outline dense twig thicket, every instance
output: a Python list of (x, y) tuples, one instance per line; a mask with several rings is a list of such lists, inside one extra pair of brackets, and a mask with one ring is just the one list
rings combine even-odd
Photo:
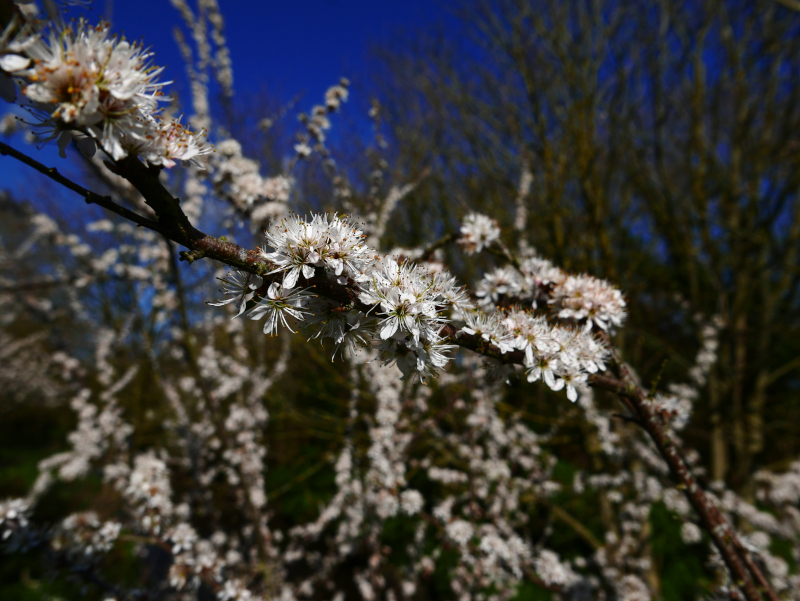
[[(147, 49), (114, 35), (110, 25), (65, 19), (58, 4), (4, 1), (0, 41), (0, 91), (25, 117), (3, 119), (4, 134), (23, 128), (29, 141), (55, 140), (82, 165), (82, 184), (2, 141), (0, 154), (86, 201), (75, 210), (3, 196), (0, 206), (0, 342), (4, 452), (18, 452), (36, 467), (8, 485), (0, 516), (9, 595), (37, 588), (107, 599), (488, 599), (534, 598), (639, 600), (706, 596), (753, 601), (800, 598), (800, 464), (796, 448), (799, 208), (795, 139), (799, 115), (800, 18), (769, 3), (497, 2), (471, 7), (461, 40), (418, 40), (406, 55), (386, 54), (370, 111), (375, 136), (369, 143), (346, 136), (349, 154), (325, 139), (351, 93), (345, 78), (299, 119), (297, 138), (284, 147), (276, 125), (286, 112), (243, 117), (234, 109), (232, 68), (217, 0), (172, 0), (184, 23), (176, 33), (191, 86), (191, 116), (183, 126)], [(54, 441), (24, 441), (25, 433), (48, 424)], [(257, 155), (275, 167), (264, 176)]]

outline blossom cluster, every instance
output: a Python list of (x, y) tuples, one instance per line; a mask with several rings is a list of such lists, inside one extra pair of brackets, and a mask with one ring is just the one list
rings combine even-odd
[[(552, 324), (543, 316), (517, 309), (486, 313), (474, 310), (468, 294), (445, 270), (429, 271), (409, 261), (381, 254), (364, 243), (365, 234), (357, 223), (337, 215), (315, 215), (309, 220), (293, 215), (274, 222), (266, 233), (267, 245), (261, 251), (262, 258), (274, 267), (267, 275), (280, 274), (281, 279), (267, 284), (262, 277), (236, 271), (223, 279), (225, 299), (211, 304), (218, 306), (233, 303), (238, 305), (237, 317), (247, 311), (251, 320), (266, 317), (264, 333), (275, 334), (279, 325), (290, 328), (289, 319), (305, 322), (312, 330), (311, 338), (332, 338), (338, 347), (353, 351), (359, 346), (375, 347), (386, 364), (397, 363), (403, 374), (423, 378), (446, 366), (448, 352), (455, 346), (442, 339), (441, 329), (451, 321), (446, 312), (451, 309), (466, 325), (459, 331), (496, 346), (501, 354), (522, 350), (529, 381), (544, 380), (552, 390), (566, 389), (568, 399), (576, 401), (578, 387), (586, 381), (587, 375), (604, 369), (607, 352), (586, 327), (580, 329)], [(604, 324), (608, 315), (614, 315), (615, 324), (621, 323), (619, 301), (625, 306), (618, 289), (589, 276), (565, 276), (560, 282), (585, 281), (583, 305), (592, 305), (590, 316), (585, 310), (561, 308), (560, 318)], [(313, 293), (312, 280), (317, 277), (352, 289), (362, 307), (342, 306)], [(580, 301), (574, 292), (567, 300), (560, 286), (549, 289), (554, 303), (575, 308)], [(559, 271), (541, 259), (542, 274)]]
[(96, 513), (91, 511), (72, 514), (63, 520), (50, 542), (50, 547), (56, 551), (77, 555), (79, 561), (84, 560), (107, 553), (111, 550), (121, 531), (121, 523), (111, 521), (102, 523)]
[(557, 391), (566, 388), (568, 398), (574, 402), (578, 397), (578, 388), (585, 384), (589, 374), (604, 370), (608, 352), (604, 345), (586, 330), (550, 324), (545, 317), (536, 315), (529, 311), (515, 309), (504, 312), (466, 314), (466, 324), (460, 331), (473, 336), (477, 336), (488, 343), (493, 344), (504, 354), (516, 350), (523, 352), (528, 382), (543, 380), (550, 389)]
[(700, 334), (702, 343), (695, 360), (695, 364), (689, 372), (690, 381), (686, 383), (677, 383), (673, 382), (668, 384), (666, 393), (656, 392), (653, 400), (654, 406), (659, 414), (668, 421), (673, 429), (682, 430), (689, 422), (694, 403), (700, 396), (701, 389), (706, 382), (709, 372), (716, 362), (719, 342), (719, 333), (724, 324), (720, 317), (716, 316), (706, 323), (700, 314), (694, 317), (700, 327)]
[(312, 149), (311, 143), (321, 148), (325, 141), (325, 132), (332, 127), (328, 115), (338, 110), (343, 102), (347, 101), (349, 94), (349, 82), (346, 78), (342, 78), (340, 83), (329, 88), (326, 92), (324, 105), (315, 105), (312, 109), (310, 115), (301, 114), (299, 118), (306, 128), (306, 135), (302, 136), (295, 149), (299, 156), (308, 156)]
[(281, 175), (265, 178), (260, 175), (258, 162), (244, 156), (241, 145), (235, 139), (228, 139), (217, 144), (217, 151), (213, 165), (213, 175), (212, 180), (215, 191), (220, 198), (229, 202), (240, 211), (250, 211), (252, 219), (258, 222), (283, 214), (292, 188), (292, 179)]
[(0, 541), (8, 543), (15, 549), (20, 546), (19, 536), (29, 525), (30, 503), (23, 499), (18, 498), (16, 499), (8, 499), (0, 503)]
[[(266, 286), (260, 277), (236, 272), (224, 280), (226, 298), (214, 305), (237, 303), (240, 315), (246, 310), (248, 302), (258, 296), (258, 301), (247, 313), (252, 320), (266, 317), (264, 332), (273, 335), (280, 325), (289, 327), (289, 319), (305, 322), (312, 329), (311, 338), (331, 338), (338, 348), (354, 351), (360, 346), (375, 346), (386, 364), (396, 362), (403, 374), (424, 377), (445, 366), (452, 345), (446, 344), (439, 333), (447, 321), (443, 313), (448, 307), (463, 310), (466, 306), (463, 291), (452, 276), (442, 272), (431, 274), (410, 262), (397, 260), (390, 256), (381, 256), (364, 242), (365, 235), (357, 223), (337, 215), (315, 215), (309, 220), (293, 215), (273, 223), (266, 234), (267, 242), (260, 255), (275, 268), (267, 275), (280, 274), (281, 279)], [(341, 308), (338, 304), (314, 294), (309, 282), (317, 276), (352, 288), (358, 301), (370, 308), (362, 311), (354, 306)]]
[(70, 23), (50, 21), (43, 32), (27, 26), (2, 51), (0, 74), (20, 87), (21, 97), (16, 100), (37, 117), (44, 132), (49, 132), (49, 139), (58, 138), (62, 151), (74, 136), (81, 142), (81, 150), (93, 155), (95, 143), (115, 161), (134, 154), (153, 165), (172, 167), (179, 161), (197, 163), (198, 158), (212, 151), (204, 132), (194, 133), (180, 123), (180, 118), (169, 118), (162, 113), (161, 104), (171, 100), (162, 93), (163, 83), (158, 80), (163, 69), (151, 64), (151, 53), (140, 45), (112, 35), (108, 24), (93, 26), (82, 20)]
[[(314, 106), (310, 116), (300, 115), (306, 131), (298, 135), (298, 142), (294, 147), (295, 155), (282, 174), (266, 177), (261, 176), (259, 162), (245, 156), (241, 144), (232, 137), (222, 141), (217, 145), (215, 158), (210, 164), (214, 189), (219, 198), (231, 204), (240, 215), (247, 215), (252, 223), (259, 226), (271, 220), (283, 217), (288, 213), (288, 204), (295, 180), (289, 175), (297, 161), (308, 158), (316, 149), (324, 159), (324, 164), (328, 171), (335, 166), (324, 146), (325, 133), (331, 126), (329, 115), (337, 111), (347, 99), (349, 82), (344, 78), (339, 84), (332, 86), (326, 91), (324, 104)], [(338, 190), (345, 182), (340, 175), (333, 175)], [(272, 126), (272, 119), (264, 119), (261, 125)]]
[(473, 254), (482, 251), (484, 248), (489, 246), (499, 238), (501, 233), (496, 221), (485, 215), (476, 213), (470, 213), (464, 220), (460, 231), (461, 235), (459, 242), (468, 254)]
[[(519, 262), (518, 267), (503, 266), (486, 273), (478, 284), (476, 294), (482, 307), (491, 311), (496, 305), (522, 304), (537, 308), (539, 303), (544, 303), (557, 318), (582, 322), (587, 330), (597, 327), (606, 331), (622, 326), (626, 315), (626, 302), (620, 290), (608, 282), (587, 274), (569, 274), (542, 257), (530, 256)], [(487, 224), (494, 221), (485, 216), (472, 214), (468, 216), (463, 225), (461, 242), (469, 252), (477, 252), (499, 237), (499, 232), (489, 237), (493, 230)]]

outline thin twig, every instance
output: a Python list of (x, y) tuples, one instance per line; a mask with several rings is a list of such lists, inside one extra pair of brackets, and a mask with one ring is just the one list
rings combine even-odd
[(55, 167), (49, 168), (23, 153), (0, 141), (0, 155), (10, 156), (31, 167), (70, 190), (80, 195), (90, 204), (96, 204), (125, 218), (141, 226), (159, 232), (163, 231), (160, 224), (144, 217), (117, 204), (108, 196), (102, 196), (83, 187), (60, 174)]
[(435, 252), (437, 250), (454, 241), (457, 237), (457, 235), (453, 233), (448, 233), (432, 243), (426, 248), (422, 252), (417, 260), (421, 262), (426, 262), (430, 260)]

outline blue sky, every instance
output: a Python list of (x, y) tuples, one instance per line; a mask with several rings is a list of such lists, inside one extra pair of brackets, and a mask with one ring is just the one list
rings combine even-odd
[[(397, 35), (422, 30), (441, 22), (455, 23), (447, 8), (456, 4), (445, 0), (262, 0), (258, 1), (218, 0), (226, 23), (226, 33), (233, 62), (235, 89), (241, 93), (265, 89), (283, 102), (304, 91), (303, 109), (321, 100), (324, 91), (343, 76), (362, 81), (368, 74), (370, 47), (394, 39)], [(176, 81), (170, 88), (188, 102), (185, 92), (184, 69), (172, 32), (181, 19), (168, 0), (114, 0), (109, 11), (108, 0), (96, 0), (87, 18), (94, 22), (110, 13), (113, 30), (135, 40), (141, 40), (155, 52), (154, 63), (166, 67), (161, 80)], [(0, 188), (15, 188), (31, 176), (9, 158), (0, 157)], [(49, 165), (65, 168), (67, 161), (58, 158), (54, 144), (38, 152), (15, 139), (10, 142), (21, 149), (27, 148), (35, 158)], [(87, 14), (86, 10), (72, 8), (71, 16)], [(358, 95), (358, 88), (350, 90)]]
[[(233, 60), (236, 87), (241, 90), (258, 88), (262, 83), (288, 99), (300, 91), (307, 91), (314, 99), (341, 76), (351, 76), (364, 70), (370, 44), (390, 39), (397, 32), (415, 30), (447, 18), (448, 13), (440, 2), (428, 0), (292, 0), (244, 2), (233, 0), (218, 0), (226, 22), (226, 31)], [(169, 79), (180, 77), (174, 71), (182, 68), (172, 36), (172, 28), (178, 20), (177, 14), (167, 0), (143, 0), (121, 2), (117, 0), (113, 7), (113, 27), (134, 39), (141, 38), (157, 52), (157, 60), (166, 65), (173, 65), (166, 74)], [(101, 0), (95, 0), (97, 13)]]

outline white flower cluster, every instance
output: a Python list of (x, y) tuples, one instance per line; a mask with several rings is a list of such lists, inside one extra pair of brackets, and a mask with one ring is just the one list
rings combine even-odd
[(29, 524), (30, 503), (26, 499), (16, 498), (0, 502), (0, 542), (4, 542), (9, 543), (12, 547), (16, 547), (19, 542), (17, 538), (25, 531)]
[(347, 100), (349, 94), (348, 87), (350, 82), (346, 79), (342, 79), (340, 83), (329, 88), (325, 94), (325, 101), (326, 107), (330, 110), (337, 110), (341, 105), (341, 103)]
[(558, 317), (580, 321), (585, 320), (586, 328), (590, 329), (594, 325), (604, 330), (621, 326), (626, 314), (626, 303), (622, 295), (621, 291), (606, 281), (587, 275), (568, 275), (564, 281), (554, 286), (552, 303), (558, 312)]
[(266, 234), (267, 244), (273, 249), (272, 253), (262, 248), (262, 256), (277, 266), (273, 273), (283, 272), (283, 288), (294, 289), (301, 274), (306, 279), (314, 278), (316, 267), (328, 267), (342, 284), (349, 278), (357, 278), (370, 263), (370, 255), (376, 252), (363, 244), (364, 235), (359, 227), (349, 220), (335, 215), (329, 219), (327, 215), (315, 215), (310, 222), (295, 215), (273, 224)]
[[(135, 367), (113, 383), (110, 372), (101, 373), (111, 393), (101, 399), (102, 403), (101, 408), (90, 402), (91, 392), (87, 389), (83, 389), (71, 400), (71, 406), (78, 418), (76, 429), (68, 437), (72, 446), (72, 450), (54, 455), (40, 462), (39, 469), (46, 478), (42, 482), (43, 487), (48, 479), (50, 472), (57, 470), (58, 477), (66, 481), (71, 481), (86, 475), (94, 462), (112, 447), (123, 446), (133, 428), (121, 418), (121, 410), (112, 397), (127, 385), (136, 373)], [(110, 367), (105, 364), (105, 353), (111, 349), (110, 340), (108, 345), (103, 344), (96, 354), (97, 363), (100, 368)]]
[(229, 471), (228, 478), (229, 482), (234, 485), (239, 484), (242, 480), (246, 481), (249, 502), (255, 508), (261, 510), (266, 504), (265, 487), (263, 478), (266, 449), (260, 444), (259, 439), (267, 420), (267, 413), (261, 405), (256, 405), (251, 408), (233, 405), (225, 422), (225, 429), (232, 434), (234, 440), (229, 450), (225, 451), (223, 455), (227, 462), (233, 469)]
[(169, 480), (169, 472), (165, 463), (151, 454), (146, 454), (135, 457), (134, 467), (124, 492), (125, 497), (136, 509), (140, 517), (141, 524), (149, 531), (157, 535), (161, 532), (164, 520), (172, 514), (171, 487)]
[(604, 370), (608, 351), (590, 332), (551, 324), (543, 316), (536, 316), (529, 312), (516, 309), (505, 313), (497, 312), (489, 315), (479, 312), (466, 315), (466, 325), (459, 332), (479, 337), (490, 344), (494, 344), (503, 353), (519, 350), (525, 353), (524, 363), (527, 370), (527, 380), (533, 382), (542, 379), (551, 389), (557, 391), (566, 388), (568, 398), (575, 403), (578, 397), (578, 388), (585, 383), (589, 374)]
[(331, 87), (325, 92), (325, 105), (316, 105), (312, 108), (311, 115), (301, 114), (299, 118), (306, 128), (308, 135), (303, 136), (295, 148), (299, 156), (308, 156), (311, 152), (310, 144), (315, 143), (319, 145), (324, 144), (326, 130), (330, 129), (331, 124), (327, 115), (334, 112), (340, 108), (341, 104), (347, 100), (349, 93), (348, 88), (350, 83), (346, 78), (342, 78), (339, 84)]
[[(800, 505), (800, 461), (793, 461), (786, 472), (782, 474), (776, 474), (763, 470), (756, 473), (755, 477), (760, 486), (757, 497), (761, 501), (768, 501), (777, 506), (791, 507), (796, 511), (795, 507)], [(800, 516), (798, 514), (796, 523), (800, 526)]]
[[(226, 297), (214, 305), (238, 303), (239, 315), (245, 311), (250, 300), (259, 300), (247, 313), (252, 320), (266, 317), (265, 333), (274, 334), (280, 325), (289, 327), (288, 318), (303, 321), (312, 329), (312, 338), (331, 338), (338, 347), (353, 353), (360, 346), (372, 346), (378, 350), (386, 364), (396, 362), (404, 376), (415, 375), (422, 378), (445, 366), (451, 345), (444, 344), (439, 332), (446, 321), (442, 311), (450, 307), (461, 310), (467, 306), (465, 296), (453, 277), (443, 271), (432, 275), (414, 264), (380, 256), (364, 242), (365, 235), (356, 223), (338, 216), (316, 215), (309, 221), (295, 215), (273, 223), (266, 235), (268, 247), (261, 250), (262, 257), (276, 266), (271, 274), (282, 273), (282, 282), (272, 282), (266, 291), (259, 289), (262, 279), (242, 273), (234, 273), (224, 280)], [(334, 303), (312, 294), (307, 282), (317, 276), (350, 286), (359, 293), (359, 301), (372, 307), (367, 313), (351, 308), (343, 311)]]
[[(483, 561), (486, 570), (494, 578), (502, 578), (506, 571), (510, 571), (516, 578), (522, 578), (522, 571), (521, 566), (528, 562), (530, 558), (530, 548), (518, 535), (503, 536), (494, 525), (484, 525), (481, 529), (481, 541), (479, 547), (484, 556)], [(503, 570), (502, 566), (507, 566), (507, 570)]]
[(561, 586), (568, 585), (577, 580), (577, 575), (573, 572), (568, 564), (561, 561), (558, 554), (546, 549), (542, 549), (534, 560), (534, 563), (537, 573), (546, 584), (551, 585), (555, 584)]
[[(217, 193), (254, 221), (273, 219), (263, 257), (274, 265), (259, 275), (236, 271), (223, 279), (226, 303), (236, 315), (265, 320), (266, 334), (302, 321), (315, 338), (329, 338), (348, 351), (350, 400), (335, 477), (337, 491), (312, 522), (293, 525), (284, 533), (283, 503), (272, 505), (272, 495), (305, 488), (305, 474), (290, 474), (289, 487), (267, 487), (267, 391), (287, 367), (289, 343), (267, 376), (262, 344), (244, 337), (242, 321), (194, 320), (191, 334), (157, 320), (159, 339), (141, 330), (144, 345), (170, 361), (170, 369), (150, 371), (172, 414), (146, 411), (137, 424), (158, 420), (163, 437), (140, 437), (154, 448), (130, 461), (129, 427), (113, 397), (135, 379), (135, 366), (119, 377), (114, 349), (141, 331), (98, 326), (91, 332), (96, 351), (86, 364), (61, 352), (42, 362), (22, 361), (19, 372), (44, 373), (37, 365), (51, 365), (80, 388), (73, 402), (79, 423), (69, 439), (73, 449), (40, 462), (41, 475), (28, 497), (0, 503), (0, 542), (23, 549), (40, 546), (76, 575), (93, 576), (92, 566), (117, 540), (121, 524), (100, 521), (94, 512), (74, 514), (55, 526), (37, 527), (31, 507), (51, 483), (75, 479), (97, 466), (122, 494), (125, 508), (117, 513), (137, 556), (157, 547), (170, 569), (153, 590), (170, 599), (216, 596), (221, 601), (291, 600), (325, 597), (340, 601), (357, 588), (365, 600), (425, 597), (435, 571), (437, 582), (450, 577), (452, 598), (506, 601), (518, 595), (522, 578), (539, 581), (560, 598), (613, 598), (636, 601), (658, 597), (657, 560), (648, 542), (651, 506), (660, 501), (678, 519), (685, 544), (704, 542), (685, 495), (667, 482), (667, 466), (652, 445), (643, 443), (634, 428), (594, 402), (587, 375), (603, 369), (608, 351), (591, 333), (621, 325), (626, 307), (620, 292), (595, 277), (569, 275), (545, 259), (529, 256), (530, 247), (519, 241), (520, 264), (500, 242), (496, 221), (481, 215), (469, 216), (459, 239), (467, 253), (499, 249), (515, 265), (490, 272), (481, 284), (482, 313), (472, 311), (468, 294), (446, 272), (441, 258), (421, 247), (378, 256), (375, 251), (395, 205), (413, 186), (392, 188), (370, 230), (338, 217), (285, 218), (291, 179), (260, 177), (257, 163), (243, 157), (238, 141), (227, 141), (215, 172)], [(764, 471), (756, 476), (758, 507), (719, 487), (714, 503), (749, 533), (740, 539), (783, 598), (800, 589), (795, 565), (770, 552), (773, 537), (798, 558), (800, 462), (795, 461), (783, 475)], [(159, 320), (184, 305), (166, 278), (170, 254), (146, 232), (125, 233), (141, 245), (135, 265), (135, 247), (126, 243), (98, 254), (78, 236), (61, 234), (54, 220), (33, 218), (34, 234), (17, 247), (0, 245), (0, 263), (12, 264), (50, 239), (90, 266), (78, 281), (91, 283), (106, 272), (143, 289)], [(468, 346), (488, 346), (526, 366), (528, 381), (541, 380), (580, 403), (556, 419), (528, 414), (523, 403), (511, 407), (489, 376), (502, 371), (466, 355), (436, 388), (404, 385), (397, 373), (425, 375), (447, 362), (441, 332), (449, 319), (465, 321), (459, 341)], [(584, 528), (555, 495), (560, 485), (553, 478), (564, 431), (581, 414), (592, 429), (585, 438), (595, 475), (575, 474), (573, 492), (601, 502), (603, 530)], [(655, 395), (652, 407), (676, 429), (685, 424), (717, 357), (717, 325), (702, 329), (703, 343), (687, 384), (667, 385), (670, 396)], [(93, 98), (89, 83), (42, 107), (52, 127), (76, 127), (92, 143), (118, 115), (103, 114), (104, 81)], [(313, 111), (296, 157), (321, 152), (329, 115), (347, 96), (346, 86), (335, 86)], [(0, 43), (1, 64), (32, 94), (56, 93), (24, 73), (45, 67), (32, 62), (24, 45), (39, 43), (31, 36), (20, 45)], [(566, 544), (551, 538), (553, 520), (584, 538), (588, 554), (575, 557)], [(526, 227), (525, 199), (533, 177), (526, 167), (520, 186), (515, 227), (521, 234)], [(76, 302), (65, 310), (34, 289), (42, 312), (57, 316), (89, 313)], [(23, 357), (20, 341), (0, 331), (0, 360)], [(177, 359), (194, 361), (179, 343), (209, 335), (190, 372)], [(205, 191), (191, 171), (185, 189), (199, 216)], [(396, 363), (388, 368), (350, 356), (360, 346), (372, 347), (366, 356)], [(158, 105), (156, 74), (144, 72), (154, 87), (143, 91), (144, 104)], [(16, 303), (3, 291), (4, 324), (13, 326)], [(99, 221), (87, 231), (123, 234), (121, 227)], [(314, 285), (329, 292), (335, 283), (338, 303), (316, 296)], [(199, 0), (199, 8), (217, 16), (216, 0)], [(99, 404), (92, 400), (86, 377), (99, 384)], [(120, 586), (115, 599), (142, 596)], [(681, 453), (694, 468), (699, 460), (692, 451)], [(191, 17), (189, 0), (172, 0)], [(223, 497), (217, 494), (219, 477), (227, 478)], [(80, 46), (74, 35), (58, 47)], [(211, 123), (208, 105), (196, 113)], [(414, 530), (397, 537), (399, 523)], [(52, 398), (70, 398), (53, 386)], [(376, 238), (366, 245), (361, 228)], [(77, 285), (63, 288), (75, 300)], [(427, 262), (414, 265), (399, 255)], [(196, 36), (203, 35), (198, 12)]]
[(226, 581), (221, 589), (217, 594), (217, 598), (221, 601), (258, 601), (262, 599), (260, 596), (254, 595), (246, 588), (244, 583), (241, 580), (236, 579)]
[[(289, 319), (300, 321), (313, 328), (311, 338), (331, 338), (338, 347), (353, 353), (360, 346), (375, 347), (386, 364), (396, 363), (404, 376), (414, 375), (423, 379), (445, 366), (448, 361), (447, 353), (453, 346), (444, 343), (439, 333), (449, 321), (444, 311), (451, 309), (467, 323), (460, 331), (494, 345), (503, 353), (523, 351), (529, 381), (543, 380), (553, 390), (565, 389), (570, 400), (577, 400), (578, 388), (586, 382), (588, 374), (604, 370), (607, 351), (592, 335), (589, 326), (580, 330), (549, 323), (546, 318), (518, 309), (487, 314), (474, 311), (465, 290), (457, 285), (456, 279), (443, 270), (431, 273), (408, 261), (399, 261), (391, 256), (381, 256), (363, 242), (365, 237), (359, 225), (337, 215), (315, 215), (309, 220), (294, 215), (273, 223), (266, 233), (268, 246), (261, 250), (261, 256), (276, 267), (267, 275), (282, 274), (282, 282), (271, 282), (266, 290), (263, 278), (239, 271), (223, 278), (225, 298), (212, 305), (238, 304), (237, 317), (247, 311), (250, 319), (266, 318), (264, 333), (275, 334), (280, 326), (290, 328)], [(343, 307), (313, 294), (310, 282), (316, 278), (350, 287), (369, 310)], [(558, 278), (557, 270), (544, 259), (527, 262), (530, 268), (540, 268), (547, 282), (586, 281), (585, 293), (604, 285), (611, 295), (621, 299), (619, 291), (604, 282), (588, 276)], [(507, 282), (526, 279), (511, 268), (495, 271), (495, 290), (501, 277)], [(587, 317), (587, 325), (601, 322), (608, 315), (599, 308)], [(574, 295), (567, 300), (557, 300), (561, 317), (567, 303), (576, 299)], [(549, 290), (554, 297), (561, 299), (558, 284)], [(537, 287), (544, 280), (528, 278)], [(507, 283), (503, 294), (512, 289)]]
[(119, 535), (121, 528), (121, 524), (117, 522), (101, 522), (95, 512), (90, 511), (73, 514), (63, 520), (60, 527), (54, 537), (50, 540), (50, 545), (53, 550), (67, 553), (78, 556), (84, 559), (108, 553), (112, 548)]
[(466, 252), (470, 254), (481, 252), (484, 248), (489, 246), (500, 237), (500, 228), (495, 220), (485, 215), (476, 213), (470, 213), (465, 219), (461, 227), (461, 235), (459, 242)]
[(464, 546), (468, 544), (474, 535), (474, 528), (468, 521), (457, 519), (448, 524), (445, 528), (448, 537), (460, 546)]
[(197, 164), (197, 158), (212, 151), (203, 132), (197, 134), (185, 128), (178, 119), (168, 119), (160, 115), (159, 103), (171, 100), (160, 91), (164, 84), (157, 80), (162, 70), (150, 64), (151, 53), (139, 45), (110, 34), (108, 23), (92, 26), (82, 20), (68, 24), (53, 20), (47, 32), (27, 34), (6, 47), (0, 63), (0, 69), (20, 86), (23, 98), (17, 100), (38, 114), (51, 139), (58, 137), (62, 149), (72, 138), (72, 131), (82, 136), (81, 150), (93, 154), (92, 140), (116, 161), (131, 155), (137, 155), (151, 164), (172, 168), (178, 160)]
[(223, 287), (221, 291), (226, 297), (222, 300), (215, 302), (208, 302), (212, 306), (223, 306), (236, 302), (238, 308), (237, 317), (246, 311), (247, 305), (255, 296), (257, 290), (263, 285), (263, 279), (259, 276), (247, 272), (237, 271), (226, 273), (226, 276), (218, 279), (223, 283)]
[[(575, 476), (574, 493), (583, 494), (592, 486), (608, 501), (612, 529), (597, 536), (595, 554), (564, 560), (564, 548), (529, 544), (534, 503), (556, 504), (550, 449), (560, 424), (546, 432), (530, 431), (526, 417), (505, 413), (501, 388), (488, 386), (488, 367), (469, 354), (435, 388), (408, 386), (397, 380), (398, 371), (351, 358), (352, 380), (365, 383), (352, 389), (344, 444), (335, 469), (337, 492), (311, 523), (294, 526), (286, 533), (276, 529), (267, 502), (264, 392), (268, 386), (261, 354), (252, 354), (242, 337), (242, 321), (211, 320), (215, 329), (226, 325), (230, 335), (222, 344), (212, 335), (198, 356), (199, 375), (165, 374), (160, 382), (174, 414), (164, 422), (170, 439), (130, 467), (129, 446), (120, 444), (128, 431), (117, 407), (104, 397), (120, 392), (136, 371), (117, 377), (112, 349), (128, 335), (98, 328), (94, 364), (103, 390), (97, 408), (86, 391), (72, 403), (80, 418), (71, 439), (75, 450), (41, 464), (54, 481), (76, 478), (98, 462), (124, 496), (126, 510), (120, 513), (126, 534), (144, 534), (172, 557), (167, 578), (176, 599), (211, 588), (218, 599), (305, 599), (325, 591), (334, 600), (343, 598), (339, 582), (351, 582), (375, 598), (410, 598), (425, 585), (434, 570), (450, 576), (453, 594), (460, 597), (488, 590), (499, 601), (511, 599), (525, 576), (534, 576), (565, 598), (598, 597), (612, 590), (629, 599), (656, 597), (645, 576), (653, 559), (642, 538), (652, 504), (660, 499), (675, 516), (686, 545), (704, 542), (684, 495), (666, 484), (665, 463), (624, 424), (611, 423), (608, 411), (595, 407), (590, 388), (573, 385), (580, 397), (573, 414), (583, 414), (595, 432), (611, 473)], [(316, 228), (282, 226), (296, 232), (289, 243), (277, 223), (271, 231), (282, 245), (274, 274), (261, 276), (240, 272), (226, 278), (226, 302), (240, 316), (267, 300), (286, 307), (259, 311), (273, 316), (272, 333), (280, 325), (292, 325), (292, 310), (321, 337), (348, 338), (353, 330), (362, 332), (364, 340), (380, 348), (384, 327), (413, 342), (415, 328), (423, 333), (425, 324), (390, 318), (382, 303), (345, 305), (342, 312), (328, 309), (334, 305), (313, 296), (313, 284), (343, 283), (352, 299), (376, 286), (360, 277), (388, 267), (397, 280), (404, 269), (435, 285), (448, 279), (404, 262), (395, 251), (389, 258), (355, 250), (355, 260), (338, 263), (332, 240), (351, 242), (348, 236), (315, 239)], [(529, 376), (570, 391), (561, 371), (534, 364), (550, 355), (555, 366), (569, 359), (582, 364), (577, 378), (602, 367), (605, 351), (571, 355), (581, 344), (599, 344), (581, 327), (551, 326), (543, 315), (517, 308), (497, 309), (490, 313), (467, 311), (465, 291), (452, 287), (450, 305), (475, 336), (527, 364)], [(770, 536), (796, 541), (799, 464), (793, 464), (786, 475), (761, 474), (757, 497), (774, 515), (724, 493), (720, 507), (758, 531), (742, 540), (757, 554), (778, 590), (800, 590), (800, 583), (782, 558), (768, 554)], [(79, 514), (48, 530), (28, 527), (18, 536), (6, 535), (23, 549), (44, 542), (72, 567), (103, 569), (96, 561), (118, 533), (113, 523), (101, 527), (95, 515)], [(168, 464), (183, 489), (187, 476), (202, 494), (217, 477), (225, 476), (240, 526), (202, 538), (203, 495), (169, 498)], [(396, 567), (381, 537), (396, 517), (415, 528), (404, 545), (409, 560)], [(703, 342), (690, 378), (694, 388), (713, 361), (716, 342), (711, 329), (701, 327)], [(31, 251), (44, 241), (75, 238), (60, 233), (56, 223), (40, 217), (34, 219), (35, 239)], [(256, 557), (282, 578), (278, 590), (254, 578), (250, 560)], [(70, 374), (80, 362), (65, 356), (57, 362)], [(103, 233), (114, 231), (109, 222), (98, 222), (87, 229)], [(457, 566), (442, 560), (441, 549), (455, 550)], [(368, 436), (354, 436), (352, 423), (366, 422)], [(619, 458), (635, 458), (639, 468), (623, 469)], [(553, 285), (545, 284), (538, 300), (548, 302)], [(68, 244), (74, 254), (86, 246), (76, 238)], [(105, 260), (109, 271), (126, 251)], [(422, 257), (422, 249), (402, 251), (406, 257)], [(315, 219), (331, 228), (332, 217)], [(303, 302), (285, 301), (293, 293)], [(440, 399), (456, 399), (442, 407)], [(670, 404), (658, 408), (668, 414)]]
[(177, 555), (193, 548), (198, 539), (197, 533), (195, 531), (188, 523), (179, 523), (170, 533), (168, 538), (172, 544), (172, 553)]
[(444, 367), (449, 359), (445, 354), (454, 347), (442, 342), (439, 332), (446, 321), (441, 312), (450, 304), (446, 291), (452, 293), (456, 288), (455, 281), (446, 274), (436, 274), (431, 277), (417, 266), (408, 262), (399, 264), (393, 258), (382, 258), (371, 265), (372, 270), (359, 277), (362, 289), (360, 300), (366, 304), (379, 306), (375, 313), (383, 318), (378, 323), (381, 342), (378, 348), (387, 363), (395, 362), (405, 377), (414, 372), (422, 376)]
[(214, 190), (220, 198), (230, 203), (240, 211), (252, 211), (254, 220), (263, 222), (266, 218), (286, 214), (285, 204), (289, 199), (293, 182), (290, 178), (280, 175), (266, 179), (260, 175), (258, 162), (244, 156), (241, 145), (236, 140), (228, 139), (218, 144), (215, 159), (213, 163), (214, 172), (213, 177)]
[(691, 522), (686, 522), (682, 524), (681, 531), (681, 538), (685, 544), (695, 544), (702, 541), (702, 533), (699, 527), (695, 524)]
[(531, 256), (520, 263), (520, 271), (510, 267), (502, 267), (485, 274), (478, 285), (476, 294), (482, 307), (488, 310), (501, 303), (530, 303), (535, 309), (539, 302), (547, 303), (552, 312), (559, 318), (582, 322), (589, 331), (594, 325), (606, 331), (621, 326), (626, 316), (626, 302), (620, 290), (608, 282), (586, 274), (576, 275), (568, 274), (545, 259)]

